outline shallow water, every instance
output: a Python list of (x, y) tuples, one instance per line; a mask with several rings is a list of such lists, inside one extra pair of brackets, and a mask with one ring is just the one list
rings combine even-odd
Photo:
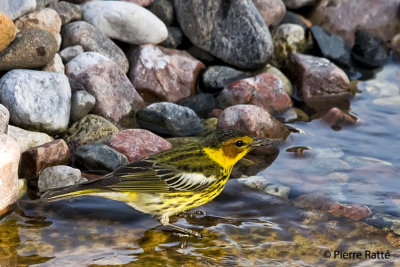
[[(205, 238), (179, 237), (161, 226), (151, 216), (140, 213), (121, 203), (101, 198), (85, 197), (51, 203), (46, 203), (25, 197), (18, 202), (18, 209), (0, 221), (0, 266), (103, 266), (107, 265), (140, 266), (273, 266), (277, 264), (285, 266), (395, 266), (400, 264), (400, 238), (392, 231), (397, 222), (400, 230), (400, 157), (399, 153), (400, 123), (400, 105), (377, 105), (375, 98), (365, 91), (365, 84), (360, 83), (358, 88), (364, 92), (355, 96), (351, 104), (351, 111), (359, 118), (357, 124), (334, 130), (327, 124), (319, 120), (291, 124), (305, 133), (292, 134), (280, 148), (280, 153), (272, 165), (258, 174), (270, 182), (289, 186), (291, 190), (288, 200), (253, 190), (233, 179), (229, 181), (223, 193), (214, 201), (200, 208), (207, 215), (196, 215), (192, 217), (174, 217), (172, 221), (180, 225), (201, 232)], [(331, 201), (337, 201), (341, 203), (365, 205), (379, 218), (391, 218), (391, 224), (380, 224), (367, 219), (358, 221), (343, 217), (336, 217), (323, 209), (299, 208), (298, 197), (306, 193), (322, 195)], [(389, 65), (377, 75), (377, 79), (400, 84), (400, 65)], [(361, 252), (362, 259), (334, 258), (335, 250), (345, 252)], [(293, 146), (308, 146), (312, 150), (306, 150), (301, 158), (285, 149)], [(366, 259), (366, 251), (389, 253), (389, 259)]]

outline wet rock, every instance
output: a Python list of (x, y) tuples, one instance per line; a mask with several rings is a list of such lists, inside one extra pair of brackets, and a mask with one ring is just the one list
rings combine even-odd
[(157, 16), (160, 20), (164, 22), (166, 26), (171, 26), (174, 20), (174, 11), (172, 1), (164, 0), (155, 0), (148, 8), (151, 12)]
[(65, 67), (65, 72), (66, 74), (69, 78), (71, 83), (71, 87), (78, 89), (74, 84), (77, 79), (78, 81), (78, 77), (85, 73), (87, 70), (95, 66), (104, 62), (111, 62), (112, 60), (105, 56), (99, 53), (95, 52), (85, 52), (81, 54), (80, 54), (69, 61), (67, 65)]
[(0, 191), (0, 215), (6, 212), (7, 207), (15, 203), (18, 197), (18, 170), (20, 155), (20, 151), (18, 145), (14, 139), (5, 134), (0, 133)]
[(53, 166), (59, 165), (68, 164), (71, 156), (68, 146), (65, 141), (61, 139), (57, 139), (49, 143), (44, 144), (40, 146), (33, 147), (22, 153), (21, 158), (19, 176), (28, 179), (33, 179), (37, 177), (41, 171), (48, 167)]
[(303, 111), (297, 108), (292, 108), (294, 107), (290, 108), (284, 112), (280, 114), (278, 114), (274, 117), (278, 118), (285, 123), (291, 123), (297, 121), (302, 121), (306, 122), (310, 121), (310, 119), (308, 115)]
[(87, 179), (82, 177), (80, 170), (68, 166), (62, 165), (55, 166), (49, 167), (43, 170), (40, 174), (38, 180), (38, 185), (39, 191), (44, 191), (48, 189), (66, 186), (78, 184), (82, 183), (87, 181)]
[(196, 90), (196, 84), (199, 73), (205, 67), (204, 64), (190, 56), (187, 52), (153, 45), (142, 45), (132, 50), (130, 58), (130, 63), (131, 67), (129, 73), (129, 77), (133, 85), (146, 102), (151, 103), (161, 101), (176, 102), (183, 98), (193, 95)]
[(202, 82), (207, 92), (217, 92), (221, 90), (230, 83), (236, 80), (246, 78), (250, 76), (248, 73), (241, 71), (225, 66), (209, 66), (205, 71), (202, 76)]
[(337, 35), (330, 33), (326, 31), (322, 28), (318, 26), (312, 26), (310, 29), (313, 39), (314, 43), (317, 47), (318, 51), (322, 56), (327, 58), (333, 62), (342, 66), (350, 67), (350, 49), (345, 42), (343, 38)]
[(259, 137), (280, 138), (285, 139), (289, 134), (289, 130), (266, 111), (264, 109), (254, 105), (236, 105), (227, 108), (222, 112), (218, 120), (218, 129), (234, 129), (246, 132), (254, 136)]
[(191, 45), (190, 47), (186, 49), (187, 52), (195, 58), (201, 61), (202, 62), (207, 63), (207, 65), (214, 65), (217, 60), (213, 55), (206, 51), (194, 45)]
[(78, 5), (73, 4), (65, 1), (61, 1), (55, 3), (50, 6), (50, 8), (54, 9), (59, 15), (62, 22), (62, 25), (65, 25), (72, 21), (79, 20), (81, 20), (82, 14), (81, 7)]
[(64, 63), (67, 63), (74, 58), (79, 55), (83, 53), (84, 53), (84, 51), (83, 47), (79, 45), (74, 45), (76, 46), (67, 47), (60, 51), (59, 54), (62, 59)]
[(340, 158), (344, 156), (344, 153), (342, 149), (338, 148), (313, 148), (312, 150), (312, 154), (314, 154), (315, 158), (324, 159)]
[(81, 6), (84, 20), (90, 23), (100, 30), (104, 34), (110, 38), (116, 39), (127, 43), (136, 45), (147, 44), (157, 44), (163, 41), (167, 38), (168, 32), (164, 23), (148, 10), (135, 4), (119, 1), (89, 1)]
[(16, 36), (17, 31), (16, 27), (11, 19), (5, 14), (1, 12), (0, 13), (0, 52), (2, 51), (9, 46), (9, 44), (13, 41)]
[(400, 220), (392, 215), (379, 212), (365, 219), (365, 223), (369, 224), (377, 228), (379, 228), (387, 231), (391, 231), (399, 236), (400, 232)]
[(4, 50), (0, 54), (0, 70), (8, 70), (22, 68), (35, 68), (44, 66), (52, 60), (58, 49), (57, 41), (52, 34), (47, 31), (37, 28), (32, 28), (30, 29), (25, 29), (19, 32), (13, 42)]
[(60, 31), (61, 29), (61, 20), (58, 14), (55, 10), (48, 8), (44, 8), (44, 9), (32, 12), (18, 19), (15, 23), (16, 27), (20, 30), (25, 29), (35, 28), (39, 28), (47, 31), (51, 33), (57, 41), (58, 47), (60, 47), (61, 41)]
[(269, 73), (263, 73), (251, 78), (244, 79), (235, 81), (231, 83), (219, 94), (218, 99), (225, 107), (240, 104), (252, 104), (260, 107), (272, 114), (277, 114), (283, 112), (293, 105), (290, 97), (287, 93), (283, 91), (283, 84), (279, 77)]
[(367, 91), (369, 94), (375, 98), (382, 97), (386, 97), (399, 95), (400, 91), (400, 89), (397, 84), (389, 81), (376, 79), (371, 79), (371, 80), (359, 82), (357, 86), (359, 89)]
[(355, 34), (355, 42), (351, 53), (353, 58), (364, 67), (373, 68), (378, 68), (383, 66), (390, 59), (384, 45), (379, 38), (372, 35), (365, 31), (357, 30)]
[(183, 34), (179, 27), (167, 27), (168, 31), (168, 36), (160, 45), (167, 48), (171, 48), (174, 49), (178, 47), (182, 42), (183, 38)]
[(246, 185), (255, 190), (263, 192), (280, 197), (285, 199), (289, 199), (288, 198), (290, 192), (290, 188), (286, 186), (277, 184), (272, 184), (268, 182), (268, 180), (261, 176), (250, 176), (252, 177), (244, 178), (240, 178), (239, 177), (238, 182), (246, 184)]
[(27, 70), (12, 70), (2, 77), (0, 81), (0, 102), (10, 110), (10, 120), (14, 125), (29, 129), (43, 130), (50, 133), (60, 133), (66, 130), (69, 121), (70, 111), (70, 105), (71, 91), (68, 79), (64, 74), (50, 72)]
[(254, 4), (259, 11), (266, 25), (272, 28), (276, 27), (284, 17), (286, 10), (284, 3), (280, 0), (253, 0)]
[(130, 2), (136, 4), (140, 6), (146, 7), (150, 5), (155, 1), (153, 0), (124, 0), (122, 1)]
[(34, 147), (42, 145), (46, 143), (52, 142), (54, 139), (50, 136), (44, 133), (40, 132), (29, 131), (10, 125), (9, 124), (8, 131), (8, 135), (15, 139), (18, 144), (20, 148), (21, 153), (22, 153), (31, 148)]
[(344, 112), (338, 108), (334, 107), (333, 107), (321, 118), (326, 122), (331, 125), (338, 126), (343, 125), (354, 124), (357, 122), (357, 118), (353, 115)]
[(203, 127), (201, 120), (192, 109), (168, 102), (157, 102), (159, 103), (154, 103), (137, 112), (137, 121), (141, 127), (142, 127), (160, 134), (164, 134), (174, 136), (184, 136), (193, 135), (202, 131)]
[(282, 24), (275, 29), (273, 33), (274, 53), (272, 61), (274, 65), (278, 66), (284, 66), (285, 60), (289, 58), (292, 53), (303, 53), (306, 49), (306, 44), (305, 33), (304, 29), (300, 26), (295, 24)]
[(321, 175), (319, 176), (328, 175), (333, 172), (348, 171), (352, 169), (352, 167), (345, 161), (340, 159), (334, 158), (315, 158), (310, 161), (308, 165), (303, 168), (305, 169), (303, 169), (305, 173), (312, 173), (316, 175)]
[(36, 7), (36, 0), (21, 0), (17, 1), (13, 0), (2, 0), (0, 8), (0, 11), (4, 13), (13, 20), (17, 19), (18, 18), (29, 12), (33, 11)]
[(120, 166), (128, 164), (128, 158), (124, 155), (112, 148), (106, 145), (84, 145), (79, 147), (75, 152), (75, 163), (79, 166), (89, 171), (93, 171), (97, 172), (102, 171), (107, 172), (111, 172)]
[(129, 68), (129, 64), (127, 59), (123, 51), (113, 42), (99, 30), (95, 27), (88, 23), (83, 21), (78, 21), (70, 23), (63, 27), (62, 32), (63, 48), (75, 45), (80, 45), (87, 51), (97, 52), (109, 58), (114, 61), (123, 69), (126, 74)]
[(114, 135), (110, 141), (109, 146), (113, 148), (123, 154), (127, 156), (128, 160), (131, 162), (139, 160), (148, 156), (156, 154), (171, 148), (172, 147), (171, 143), (147, 130), (139, 129), (127, 129), (129, 130), (124, 130)]
[(385, 41), (388, 40), (398, 32), (398, 26), (400, 19), (397, 12), (399, 8), (400, 2), (396, 0), (355, 0), (351, 1), (333, 0), (321, 0), (313, 11), (310, 18), (314, 25), (318, 25), (320, 26), (329, 32), (342, 36), (350, 47), (354, 45), (354, 37), (356, 30), (360, 29), (365, 30)]
[(284, 17), (280, 23), (281, 24), (295, 24), (301, 26), (304, 30), (306, 32), (308, 28), (309, 27), (305, 21), (305, 18), (301, 16), (300, 15), (287, 10)]
[(135, 123), (134, 120), (134, 113), (145, 106), (143, 100), (132, 85), (122, 69), (113, 61), (104, 61), (86, 69), (78, 76), (74, 78), (70, 77), (72, 90), (76, 90), (83, 89), (93, 95), (96, 100), (95, 105), (92, 110), (93, 113), (101, 116), (109, 120), (117, 125), (128, 127), (133, 127)]
[(197, 113), (200, 117), (207, 117), (210, 113), (217, 105), (216, 99), (213, 95), (206, 93), (200, 93), (202, 94), (197, 94), (181, 100), (177, 103), (180, 105), (191, 109)]
[(399, 106), (400, 104), (400, 97), (399, 95), (397, 96), (388, 97), (384, 97), (378, 98), (373, 100), (373, 104), (385, 106)]
[(81, 145), (90, 144), (104, 144), (108, 143), (114, 133), (118, 132), (118, 128), (109, 121), (102, 117), (93, 114), (89, 114), (84, 117), (78, 121), (73, 124), (68, 130), (64, 138), (67, 143), (71, 144), (73, 148)]
[(91, 111), (94, 106), (96, 102), (96, 100), (93, 95), (84, 90), (78, 90), (73, 93), (71, 97), (71, 107), (70, 120), (73, 122), (79, 120), (85, 116)]
[(308, 106), (316, 110), (327, 110), (328, 108), (336, 106), (340, 108), (343, 102), (347, 103), (348, 100), (351, 96), (349, 79), (345, 73), (339, 68), (328, 60), (326, 59), (312, 56), (293, 53), (290, 58), (288, 66), (290, 73), (293, 78), (292, 80), (299, 90), (299, 94)]
[[(252, 69), (260, 67), (266, 64), (271, 58), (273, 51), (273, 46), (269, 30), (261, 16), (251, 0), (233, 1), (227, 2), (220, 0), (209, 2), (204, 0), (186, 1), (177, 0), (174, 1), (177, 18), (182, 30), (194, 45), (211, 53), (211, 54), (236, 67), (246, 69)], [(204, 12), (204, 10), (213, 10), (216, 12)]]
[(262, 73), (266, 72), (274, 75), (278, 77), (279, 77), (283, 84), (283, 89), (288, 95), (292, 95), (293, 93), (293, 87), (290, 81), (286, 76), (286, 75), (282, 73), (279, 69), (273, 66), (268, 64), (263, 68), (255, 72), (254, 71), (254, 75), (262, 74)]
[(8, 130), (7, 132), (9, 120), (10, 115), (8, 110), (4, 105), (0, 104), (0, 133), (5, 134), (7, 134)]
[(285, 5), (288, 9), (296, 9), (301, 8), (307, 6), (312, 6), (314, 5), (319, 1), (315, 0), (283, 0), (283, 1)]
[(65, 70), (65, 68), (61, 58), (59, 54), (57, 52), (54, 57), (51, 62), (50, 62), (45, 66), (44, 66), (42, 70), (44, 71), (51, 72), (55, 72), (64, 74)]

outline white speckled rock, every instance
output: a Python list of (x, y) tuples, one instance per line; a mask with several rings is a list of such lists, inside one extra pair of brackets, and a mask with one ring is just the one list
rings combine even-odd
[(160, 43), (166, 39), (168, 35), (168, 32), (165, 24), (152, 13), (144, 8), (132, 3), (115, 1), (91, 1), (82, 5), (83, 19), (100, 29), (104, 34), (111, 38), (138, 45), (143, 44), (156, 44)]
[(96, 52), (85, 52), (75, 57), (68, 62), (65, 67), (65, 72), (71, 81), (72, 80), (76, 78), (89, 68), (98, 64), (102, 62), (111, 61), (113, 61), (112, 60), (105, 56)]
[(67, 76), (59, 73), (18, 69), (10, 71), (3, 76), (0, 81), (0, 101), (10, 112), (10, 122), (15, 125), (28, 129), (41, 130), (50, 133), (60, 133), (66, 130), (68, 125), (70, 113), (71, 90)]
[(36, 7), (36, 0), (17, 0), (19, 1), (13, 0), (1, 0), (0, 7), (0, 11), (6, 14), (13, 20), (14, 20), (27, 13), (34, 10)]
[(18, 145), (15, 140), (7, 135), (0, 133), (0, 216), (2, 211), (12, 204), (17, 200), (18, 196), (18, 170), (20, 155), (20, 151)]
[(81, 171), (78, 169), (63, 165), (49, 167), (43, 170), (40, 174), (38, 180), (38, 187), (40, 192), (47, 189), (65, 186), (78, 184), (87, 181), (87, 179), (81, 176)]
[(8, 126), (9, 118), (10, 115), (8, 110), (5, 106), (0, 104), (0, 133), (4, 133), (7, 134), (7, 130)]
[(46, 143), (52, 142), (54, 139), (50, 136), (44, 133), (40, 132), (28, 131), (21, 128), (10, 125), (9, 124), (8, 131), (8, 135), (15, 139), (19, 146), (22, 153), (29, 149), (33, 147), (42, 145)]
[(84, 51), (83, 47), (80, 45), (76, 45), (68, 47), (67, 47), (60, 51), (59, 53), (64, 63), (68, 63), (71, 60), (77, 56), (83, 53)]
[(72, 94), (71, 101), (71, 112), (70, 117), (72, 122), (74, 122), (82, 118), (89, 113), (94, 106), (96, 101), (96, 100), (93, 95), (84, 90), (78, 90)]

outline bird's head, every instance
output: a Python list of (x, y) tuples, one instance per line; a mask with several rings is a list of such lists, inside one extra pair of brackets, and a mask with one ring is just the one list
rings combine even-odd
[(271, 145), (272, 143), (270, 139), (266, 138), (255, 138), (243, 132), (231, 129), (225, 130), (218, 130), (212, 133), (203, 140), (203, 149), (210, 158), (215, 161), (220, 165), (225, 168), (230, 168), (234, 165), (249, 152), (256, 147), (261, 146)]

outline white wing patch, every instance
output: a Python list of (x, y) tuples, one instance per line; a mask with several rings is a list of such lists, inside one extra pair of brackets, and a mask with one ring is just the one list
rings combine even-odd
[(215, 176), (208, 176), (208, 177), (200, 173), (182, 173), (179, 180), (169, 185), (173, 187), (177, 187), (181, 190), (192, 190), (196, 189), (200, 187), (206, 186), (216, 181), (217, 180)]

